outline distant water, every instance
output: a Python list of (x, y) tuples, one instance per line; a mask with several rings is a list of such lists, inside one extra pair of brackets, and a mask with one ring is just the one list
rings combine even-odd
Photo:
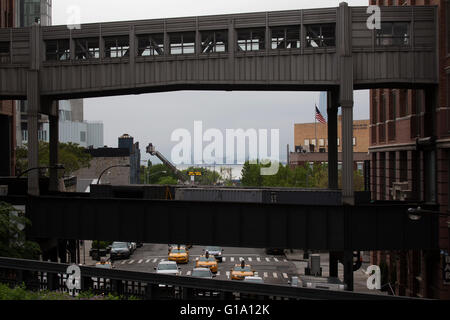
[(242, 172), (243, 166), (242, 164), (224, 164), (220, 165), (218, 164), (214, 165), (202, 164), (198, 165), (192, 164), (188, 165), (182, 164), (184, 165), (178, 165), (176, 166), (178, 170), (185, 170), (189, 168), (190, 167), (198, 167), (205, 168), (209, 170), (214, 170), (220, 174), (224, 179), (229, 179), (231, 172), (231, 179), (234, 180), (240, 180), (242, 176)]
[(220, 164), (212, 165), (204, 164), (196, 165), (194, 164), (186, 165), (182, 164), (184, 165), (178, 165), (176, 166), (178, 170), (185, 170), (189, 168), (190, 167), (199, 167), (206, 168), (210, 170), (214, 170), (220, 174), (225, 179), (229, 179), (230, 173), (231, 171), (232, 179), (233, 180), (240, 180), (242, 176), (242, 174), (243, 164)]

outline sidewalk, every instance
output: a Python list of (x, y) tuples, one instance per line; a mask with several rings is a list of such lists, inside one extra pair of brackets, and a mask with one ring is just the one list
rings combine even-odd
[[(379, 290), (371, 290), (367, 288), (367, 280), (368, 278), (364, 271), (369, 265), (369, 259), (368, 255), (363, 255), (363, 262), (362, 267), (358, 270), (354, 272), (354, 292), (372, 294), (387, 295), (387, 293)], [(305, 275), (305, 269), (308, 263), (308, 259), (303, 259), (303, 250), (293, 250), (293, 253), (289, 250), (285, 250), (286, 259), (292, 262), (296, 265), (299, 275)], [(321, 260), (322, 274), (323, 277), (329, 277), (329, 253), (320, 253)], [(339, 280), (343, 281), (343, 266), (340, 262), (338, 265), (338, 276)]]

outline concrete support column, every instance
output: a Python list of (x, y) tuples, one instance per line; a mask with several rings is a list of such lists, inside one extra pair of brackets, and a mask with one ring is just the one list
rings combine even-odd
[(347, 204), (354, 205), (353, 169), (353, 105), (342, 105), (342, 182), (343, 202)]
[(328, 124), (327, 128), (328, 132), (328, 189), (338, 189), (338, 148), (337, 144), (338, 128), (338, 122), (337, 118), (338, 110), (338, 90), (331, 90), (327, 92), (327, 105), (328, 103), (327, 110)]
[(39, 166), (39, 158), (38, 123), (38, 119), (40, 107), (39, 80), (39, 75), (38, 71), (29, 70), (27, 74), (27, 94), (28, 108), (27, 112), (28, 132), (28, 169), (30, 170), (28, 173), (28, 194), (36, 196), (40, 195), (39, 186), (39, 170), (37, 169)]
[(59, 133), (59, 129), (58, 102), (54, 102), (48, 102), (52, 104), (51, 109), (51, 113), (49, 116), (50, 138), (49, 149), (49, 166), (51, 167), (49, 171), (50, 175), (49, 188), (50, 191), (59, 191), (58, 184), (59, 186), (58, 171), (55, 167), (58, 162), (58, 153)]
[(353, 83), (354, 85), (353, 72), (352, 39), (351, 40), (352, 30), (352, 13), (347, 3), (341, 2), (339, 6), (337, 21), (337, 33), (338, 52), (340, 60), (340, 85), (339, 100), (342, 111), (342, 183), (343, 203), (354, 205), (353, 174), (353, 105), (354, 101), (353, 96)]
[(330, 252), (329, 255), (329, 276), (332, 277), (338, 277), (338, 271), (339, 253), (337, 252)]

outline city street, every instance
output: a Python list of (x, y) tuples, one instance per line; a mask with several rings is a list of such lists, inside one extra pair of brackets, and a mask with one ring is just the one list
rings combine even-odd
[[(297, 276), (298, 272), (295, 264), (287, 259), (284, 255), (277, 256), (265, 254), (264, 249), (239, 248), (224, 247), (223, 256), (223, 262), (218, 262), (218, 271), (215, 279), (225, 280), (229, 279), (230, 271), (235, 264), (239, 264), (241, 260), (245, 260), (247, 264), (251, 265), (256, 275), (261, 276), (266, 284), (287, 284), (292, 276)], [(114, 261), (113, 267), (117, 269), (144, 272), (155, 272), (154, 269), (161, 260), (168, 260), (168, 244), (144, 244), (144, 246), (136, 250), (130, 259)], [(195, 266), (195, 259), (203, 254), (204, 246), (193, 246), (189, 251), (189, 264), (178, 264), (181, 269), (181, 276), (189, 276)]]

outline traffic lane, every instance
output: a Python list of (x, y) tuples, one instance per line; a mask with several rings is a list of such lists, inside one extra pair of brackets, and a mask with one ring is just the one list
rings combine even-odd
[[(242, 260), (251, 265), (256, 274), (264, 279), (264, 282), (270, 284), (287, 284), (292, 276), (297, 276), (298, 274), (295, 264), (289, 261), (283, 256), (277, 256), (265, 255), (264, 249), (238, 248), (224, 248), (223, 257), (223, 262), (218, 262), (218, 271), (215, 279), (229, 280), (231, 269)], [(113, 263), (115, 269), (145, 272), (156, 272), (154, 270), (160, 261), (168, 259), (168, 245), (149, 245), (145, 244), (142, 248), (137, 249), (130, 259), (122, 260), (118, 260)], [(195, 266), (195, 259), (204, 254), (203, 250), (204, 246), (194, 246), (189, 252), (190, 254), (189, 263), (185, 264), (179, 264), (181, 276), (189, 276)]]

